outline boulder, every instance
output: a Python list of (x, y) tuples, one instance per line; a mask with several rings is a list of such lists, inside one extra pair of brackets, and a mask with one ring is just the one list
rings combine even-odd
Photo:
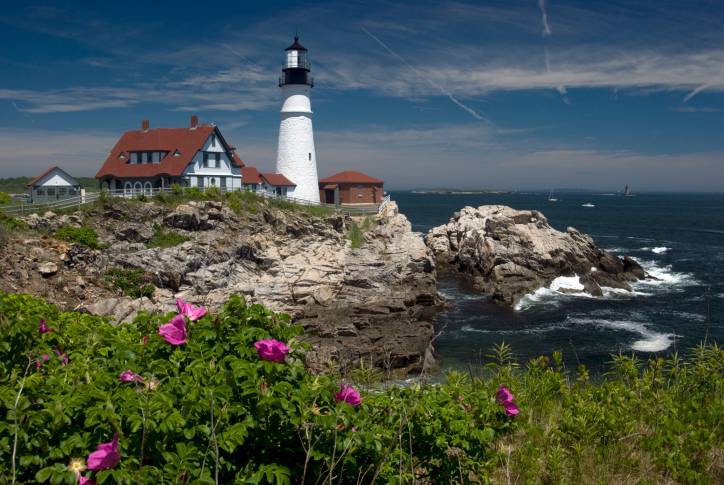
[(502, 305), (513, 307), (525, 295), (533, 292), (541, 287), (547, 287), (559, 276), (577, 276), (584, 290), (594, 296), (602, 296), (602, 287), (630, 289), (629, 283), (646, 277), (645, 272), (635, 261), (629, 258), (622, 259), (598, 248), (591, 237), (571, 227), (562, 232), (553, 228), (542, 213), (535, 211), (520, 211), (505, 206), (494, 205), (475, 208), (467, 207), (455, 213), (448, 224), (432, 228), (425, 237), (425, 243), (432, 251), (438, 263), (454, 268), (468, 277), (477, 289)]
[(53, 262), (42, 262), (38, 267), (38, 272), (44, 277), (49, 277), (57, 273), (59, 269), (57, 264)]
[(149, 241), (153, 236), (154, 232), (152, 228), (147, 224), (128, 223), (121, 225), (120, 229), (116, 234), (116, 238), (122, 241), (142, 243)]
[(201, 222), (202, 220), (198, 208), (185, 204), (177, 206), (175, 210), (164, 218), (164, 224), (176, 228), (191, 231), (195, 231), (201, 229)]

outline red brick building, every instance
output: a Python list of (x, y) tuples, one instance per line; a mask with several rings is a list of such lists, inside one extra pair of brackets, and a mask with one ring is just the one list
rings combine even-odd
[(383, 180), (369, 176), (360, 172), (352, 171), (343, 171), (319, 181), (320, 196), (320, 200), (325, 203), (343, 204), (347, 205), (358, 204), (380, 204), (384, 196), (383, 184)]

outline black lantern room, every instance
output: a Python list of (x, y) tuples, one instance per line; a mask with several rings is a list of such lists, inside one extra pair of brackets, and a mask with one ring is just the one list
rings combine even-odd
[(292, 84), (313, 86), (313, 79), (309, 76), (310, 66), (308, 54), (308, 50), (299, 43), (298, 37), (295, 36), (294, 43), (285, 49), (286, 56), (283, 65), (283, 74), (279, 80), (279, 86), (288, 85)]

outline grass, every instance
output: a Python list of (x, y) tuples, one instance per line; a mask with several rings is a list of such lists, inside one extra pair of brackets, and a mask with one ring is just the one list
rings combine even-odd
[(158, 225), (154, 225), (154, 234), (151, 240), (146, 243), (146, 247), (151, 248), (167, 248), (176, 246), (189, 240), (190, 238), (177, 232), (165, 229)]
[(364, 241), (364, 233), (357, 224), (357, 223), (353, 221), (344, 237), (349, 240), (351, 244), (352, 249), (359, 249), (363, 245)]
[(98, 234), (91, 228), (86, 226), (78, 228), (70, 226), (61, 226), (56, 232), (55, 236), (59, 239), (65, 240), (74, 243), (94, 249), (101, 249), (102, 245), (98, 241)]
[(114, 289), (132, 298), (146, 297), (149, 298), (153, 296), (156, 287), (150, 283), (150, 279), (143, 269), (139, 268), (134, 268), (128, 269), (115, 267), (108, 270), (104, 276), (105, 281)]

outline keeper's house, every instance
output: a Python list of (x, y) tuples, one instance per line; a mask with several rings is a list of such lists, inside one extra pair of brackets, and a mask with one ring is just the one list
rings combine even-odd
[(48, 169), (41, 174), (29, 181), (27, 185), (31, 203), (41, 203), (57, 201), (77, 196), (80, 194), (81, 188), (80, 184), (71, 176), (59, 167), (53, 166)]
[(374, 204), (380, 204), (384, 196), (383, 180), (369, 176), (360, 172), (352, 171), (344, 171), (319, 180), (320, 199), (326, 203), (339, 205)]
[(113, 148), (96, 176), (101, 186), (114, 191), (122, 191), (128, 194), (141, 194), (155, 188), (167, 188), (173, 183), (188, 187), (216, 187), (228, 190), (239, 190), (243, 189), (242, 174), (244, 163), (235, 152), (235, 147), (227, 143), (217, 126), (210, 124), (199, 124), (197, 116), (191, 116), (189, 128), (150, 128), (148, 120), (143, 120), (141, 129), (125, 132)]

